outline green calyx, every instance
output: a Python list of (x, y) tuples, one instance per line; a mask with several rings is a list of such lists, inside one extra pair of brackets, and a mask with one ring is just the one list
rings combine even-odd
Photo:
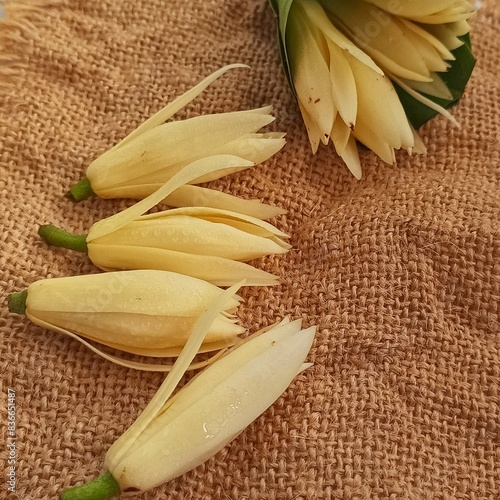
[(22, 291), (12, 293), (8, 298), (8, 308), (9, 312), (19, 314), (25, 314), (26, 310), (26, 302), (28, 293), (27, 289)]
[(39, 227), (38, 233), (44, 241), (51, 245), (78, 251), (83, 253), (87, 253), (88, 249), (86, 241), (86, 236), (82, 235), (75, 235), (52, 225), (43, 225)]
[(110, 472), (106, 472), (90, 482), (82, 485), (64, 490), (60, 495), (60, 500), (103, 500), (115, 497), (120, 495), (121, 491), (118, 483)]
[(84, 200), (90, 197), (95, 195), (94, 191), (93, 191), (89, 180), (85, 177), (73, 186), (72, 186), (65, 196), (69, 199), (76, 202)]

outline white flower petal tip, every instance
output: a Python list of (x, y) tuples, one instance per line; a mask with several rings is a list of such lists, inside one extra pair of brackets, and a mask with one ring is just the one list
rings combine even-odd
[[(278, 399), (287, 388), (295, 376), (312, 365), (304, 362), (314, 340), (315, 326), (302, 330), (300, 321), (284, 320), (279, 324), (252, 335), (200, 373), (172, 397), (172, 393), (181, 375), (181, 370), (171, 372), (149, 405), (126, 433), (115, 442), (106, 455), (105, 464), (120, 486), (122, 492), (149, 490), (196, 467), (214, 455), (224, 447)], [(186, 347), (177, 362), (189, 365), (191, 353)], [(203, 329), (193, 332), (192, 342), (199, 343), (203, 337)]]

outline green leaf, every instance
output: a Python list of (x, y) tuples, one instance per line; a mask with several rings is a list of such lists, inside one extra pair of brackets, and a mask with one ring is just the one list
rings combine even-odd
[(277, 27), (279, 44), (281, 61), (288, 81), (293, 94), (296, 96), (296, 94), (291, 75), (290, 66), (285, 42), (287, 22), (289, 13), (293, 0), (268, 0), (277, 18)]
[[(471, 50), (471, 44), (469, 34), (459, 38), (465, 43), (462, 46), (452, 51), (456, 59), (452, 61), (450, 69), (446, 72), (440, 73), (442, 79), (449, 89), (453, 97), (451, 101), (424, 94), (427, 98), (447, 109), (449, 109), (456, 105), (462, 96), (475, 64), (475, 59)], [(399, 97), (410, 123), (417, 129), (438, 114), (438, 112), (426, 106), (418, 101), (398, 86), (394, 84)]]

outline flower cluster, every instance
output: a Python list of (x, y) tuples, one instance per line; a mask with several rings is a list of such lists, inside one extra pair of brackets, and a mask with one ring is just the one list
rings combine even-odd
[[(357, 140), (372, 150), (386, 163), (396, 163), (395, 150), (404, 149), (410, 152), (425, 152), (425, 147), (413, 128), (422, 124), (422, 116), (429, 118), (438, 112), (456, 122), (446, 109), (455, 103), (461, 96), (474, 64), (465, 36), (471, 30), (467, 21), (474, 11), (468, 0), (436, 0), (425, 2), (407, 0), (269, 0), (279, 18), (280, 38), (284, 65), (306, 126), (313, 152), (317, 151), (319, 144), (333, 142), (336, 151), (357, 179), (361, 177), (361, 166), (356, 144)], [(451, 71), (457, 61), (458, 71)]]
[[(105, 457), (106, 472), (91, 483), (61, 492), (62, 500), (104, 499), (124, 493), (144, 491), (159, 485), (199, 465), (222, 448), (276, 400), (297, 374), (310, 365), (303, 364), (314, 339), (315, 327), (303, 330), (300, 321), (285, 321), (241, 340), (244, 329), (237, 324), (236, 310), (241, 300), (236, 291), (243, 285), (274, 285), (278, 278), (247, 263), (263, 256), (288, 252), (287, 235), (265, 220), (282, 211), (254, 200), (247, 201), (195, 185), (259, 164), (284, 146), (284, 133), (260, 133), (260, 129), (272, 122), (271, 108), (203, 116), (183, 121), (164, 122), (227, 70), (226, 66), (159, 112), (87, 168), (87, 177), (70, 191), (73, 199), (82, 199), (93, 192), (105, 197), (143, 198), (132, 206), (94, 224), (86, 236), (74, 235), (50, 225), (41, 226), (38, 233), (50, 244), (86, 252), (94, 264), (108, 272), (70, 277), (43, 279), (32, 283), (26, 290), (9, 295), (9, 311), (24, 314), (36, 325), (70, 336), (107, 360), (135, 369), (169, 372), (158, 392), (133, 425), (111, 447)], [(172, 395), (186, 370), (204, 368), (190, 383)], [(134, 356), (158, 358), (161, 362), (152, 363), (111, 354), (108, 349), (118, 350)], [(147, 214), (150, 209), (163, 202), (180, 207)], [(212, 353), (211, 357), (195, 362), (197, 353)], [(168, 357), (178, 358), (172, 365), (163, 360)], [(218, 286), (231, 286), (224, 291)]]

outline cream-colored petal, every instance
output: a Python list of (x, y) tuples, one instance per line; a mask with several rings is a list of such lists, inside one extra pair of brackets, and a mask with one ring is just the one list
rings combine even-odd
[(311, 145), (312, 153), (316, 154), (320, 144), (321, 140), (321, 131), (316, 123), (311, 117), (299, 99), (298, 104), (308, 135), (309, 141)]
[[(113, 460), (110, 469), (124, 491), (129, 487), (146, 490), (175, 477), (200, 464), (219, 450), (275, 401), (286, 388), (294, 376), (301, 370), (304, 359), (312, 343), (315, 329), (293, 332), (281, 340), (273, 329), (255, 338), (256, 345), (249, 341), (211, 365), (215, 370), (206, 369), (180, 392), (162, 412), (146, 426), (121, 457), (120, 461)], [(144, 459), (148, 462), (148, 474), (144, 474)]]
[[(122, 312), (118, 313), (108, 313), (44, 311), (30, 310), (30, 319), (38, 325), (40, 320), (50, 324), (55, 325), (87, 338), (106, 345), (120, 345), (123, 350), (130, 352), (128, 348), (145, 349), (163, 349), (180, 348), (185, 344), (196, 321), (203, 311), (202, 309), (191, 316), (175, 316), (174, 314), (165, 316)], [(234, 341), (237, 336), (244, 332), (243, 328), (225, 317), (220, 313), (207, 333), (206, 342)]]
[(356, 80), (358, 99), (358, 114), (372, 130), (377, 130), (377, 135), (392, 148), (399, 149), (406, 140), (414, 140), (404, 110), (393, 86), (388, 77), (382, 77), (360, 63), (356, 59), (351, 58), (351, 66)]
[(246, 261), (272, 254), (286, 253), (288, 245), (280, 245), (269, 238), (252, 233), (253, 226), (247, 224), (249, 231), (245, 231), (234, 227), (224, 221), (218, 223), (186, 215), (171, 215), (167, 212), (164, 217), (150, 220), (146, 219), (138, 219), (112, 233), (92, 241), (89, 246), (104, 244), (117, 246), (116, 252), (121, 251), (121, 247), (136, 246), (165, 249), (191, 254), (218, 256), (233, 260)]
[(352, 133), (343, 152), (339, 154), (346, 165), (357, 180), (361, 179), (362, 175), (362, 170), (356, 143), (355, 138)]
[[(292, 5), (289, 17), (286, 40), (293, 83), (299, 100), (301, 104), (320, 131), (320, 140), (325, 143), (328, 141), (330, 133), (336, 113), (332, 97), (329, 69), (321, 51), (317, 44), (312, 32), (315, 28), (309, 25), (302, 16), (298, 6)], [(294, 9), (299, 9), (297, 14)]]
[(345, 123), (339, 115), (338, 115), (331, 132), (331, 138), (335, 148), (337, 154), (342, 155), (346, 148), (350, 137), (352, 129), (348, 126)]
[(259, 219), (245, 214), (209, 207), (180, 207), (182, 208), (172, 209), (167, 211), (148, 214), (141, 217), (141, 220), (153, 220), (167, 216), (176, 215), (188, 215), (193, 217), (197, 217), (212, 221), (223, 222), (242, 229), (252, 234), (268, 237), (272, 235), (284, 238), (289, 238), (290, 236), (268, 222)]
[(236, 166), (250, 166), (254, 164), (236, 156), (224, 155), (218, 155), (200, 159), (188, 165), (176, 174), (159, 189), (147, 197), (127, 209), (112, 216), (97, 222), (91, 228), (87, 237), (87, 243), (96, 238), (110, 233), (145, 213), (165, 198), (176, 189), (184, 185), (201, 176), (213, 171), (230, 168)]
[(357, 108), (357, 97), (356, 84), (352, 70), (348, 60), (345, 56), (343, 52), (336, 44), (329, 40), (328, 45), (330, 53), (330, 74), (332, 85), (332, 93), (335, 105), (341, 118), (350, 129), (356, 124)]
[[(454, 60), (455, 57), (443, 42), (437, 37), (433, 35), (432, 31), (427, 29), (427, 28), (405, 19), (402, 18), (398, 21), (400, 22), (411, 31), (413, 31), (417, 35), (425, 40), (429, 44), (437, 50), (441, 58), (447, 60)], [(430, 27), (432, 28), (432, 24)]]
[[(164, 358), (169, 358), (178, 357), (184, 346), (165, 348), (137, 348), (109, 342), (101, 342), (100, 343), (114, 349), (136, 355), (145, 357)], [(201, 354), (224, 350), (236, 344), (241, 337), (228, 338), (225, 340), (210, 342), (204, 341), (197, 352)], [(98, 343), (98, 340), (90, 338), (88, 339)], [(192, 370), (197, 368), (191, 367)], [(206, 363), (205, 366), (209, 364), (211, 363)]]
[[(156, 270), (136, 270), (110, 273), (104, 273), (40, 280), (29, 286), (26, 306), (28, 311), (88, 312), (93, 313), (102, 312), (133, 313), (157, 315), (191, 316), (200, 314), (208, 302), (220, 294), (221, 290), (210, 283), (180, 274)], [(237, 308), (238, 301), (233, 301), (228, 309)]]
[(235, 212), (257, 218), (261, 220), (267, 220), (286, 213), (286, 211), (282, 208), (265, 204), (255, 199), (245, 199), (222, 192), (214, 189), (210, 189), (198, 186), (185, 185), (176, 190), (162, 202), (174, 207), (210, 207)]
[(420, 102), (433, 109), (445, 117), (455, 125), (455, 126), (460, 127), (458, 122), (451, 113), (444, 108), (433, 101), (432, 101), (413, 89), (403, 81), (396, 77), (392, 75), (391, 78), (393, 80), (402, 88), (409, 94)]
[(132, 425), (110, 448), (106, 454), (105, 465), (111, 472), (133, 446), (137, 439), (144, 431), (164, 406), (166, 401), (170, 398), (181, 379), (196, 355), (212, 323), (222, 310), (227, 309), (227, 303), (234, 300), (234, 296), (241, 284), (230, 287), (212, 300), (207, 308), (197, 321), (185, 346), (168, 375), (147, 406)]
[(401, 79), (401, 81), (414, 90), (418, 92), (444, 99), (451, 100), (453, 99), (453, 95), (451, 93), (449, 89), (443, 81), (439, 74), (433, 73), (432, 76), (432, 82), (416, 82), (409, 80)]
[[(315, 0), (295, 0), (295, 3), (302, 5), (302, 14), (307, 16), (313, 24), (317, 26), (322, 33), (327, 38), (341, 49), (357, 59), (362, 63), (366, 65), (378, 73), (382, 75), (383, 73), (382, 69), (377, 66), (373, 59), (350, 40), (335, 26), (329, 18), (326, 12), (330, 12), (331, 16), (335, 11), (335, 2), (327, 3), (322, 6)], [(323, 7), (328, 10), (323, 10)]]
[(409, 17), (410, 18), (420, 16), (428, 16), (453, 6), (457, 3), (457, 0), (434, 0), (430, 1), (414, 0), (398, 0), (397, 2), (393, 2), (386, 0), (366, 0), (366, 2), (375, 5), (381, 9), (385, 10), (399, 16)]
[(276, 276), (245, 263), (231, 260), (221, 257), (189, 254), (169, 250), (137, 246), (123, 247), (118, 248), (113, 245), (105, 245), (95, 244), (89, 246), (89, 256), (93, 263), (104, 270), (129, 269), (158, 269), (187, 275), (210, 283), (219, 286), (229, 286), (245, 279), (245, 286), (269, 286), (279, 284)]
[(116, 145), (114, 148), (118, 148), (126, 144), (136, 137), (163, 123), (188, 104), (195, 98), (203, 92), (207, 87), (221, 76), (231, 69), (240, 68), (248, 68), (248, 66), (243, 64), (231, 64), (221, 68), (210, 75), (188, 91), (167, 105), (148, 119)]
[(354, 130), (354, 134), (357, 139), (381, 158), (385, 162), (392, 165), (394, 162), (394, 149), (385, 141), (379, 137), (373, 129), (369, 126), (368, 126), (364, 120), (360, 118)]
[[(285, 145), (284, 134), (280, 133), (270, 134), (250, 133), (252, 134), (245, 134), (235, 140), (228, 143), (217, 142), (197, 152), (199, 154), (192, 154), (190, 158), (184, 158), (180, 161), (175, 163), (170, 163), (165, 166), (148, 173), (144, 174), (137, 172), (136, 177), (132, 178), (120, 183), (115, 184), (109, 188), (101, 189), (99, 193), (101, 197), (107, 192), (113, 189), (134, 185), (158, 183), (164, 183), (189, 162), (207, 156), (217, 154), (232, 155), (236, 155), (256, 164), (261, 163), (268, 159), (280, 150)], [(192, 181), (193, 184), (208, 182), (241, 170), (241, 167), (236, 167), (210, 173)]]
[(243, 111), (199, 116), (194, 118), (166, 123), (148, 131), (118, 149), (105, 153), (91, 163), (87, 169), (86, 174), (95, 193), (100, 194), (100, 191), (108, 187), (125, 183), (171, 165), (172, 169), (168, 178), (187, 164), (204, 157), (217, 155), (221, 145), (234, 140), (243, 135), (256, 132), (273, 121), (274, 117), (269, 114), (271, 108), (267, 106), (265, 113), (258, 110)]
[(429, 71), (422, 57), (406, 35), (407, 31), (396, 17), (374, 6), (370, 6), (362, 0), (336, 0), (335, 5), (332, 11), (336, 17), (356, 43), (383, 69), (402, 77), (422, 81), (429, 81)]

